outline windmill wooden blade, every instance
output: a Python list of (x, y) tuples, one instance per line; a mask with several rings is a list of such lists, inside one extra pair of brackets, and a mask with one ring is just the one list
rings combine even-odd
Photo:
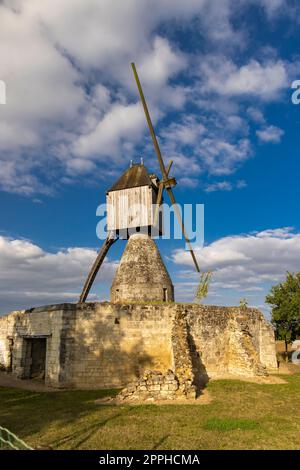
[[(159, 209), (161, 205), (163, 197), (163, 191), (165, 186), (163, 181), (159, 183), (159, 189), (157, 198), (156, 203), (155, 213), (154, 217), (154, 221), (153, 225), (156, 226), (158, 221)], [(169, 176), (169, 173), (172, 166), (173, 162), (171, 159), (166, 170), (166, 175)]]
[(159, 185), (158, 195), (157, 197), (155, 210), (154, 219), (153, 225), (156, 226), (158, 221), (159, 210), (162, 202), (163, 192), (164, 188), (164, 184), (161, 182)]
[(168, 176), (170, 171), (173, 164), (173, 160), (170, 160), (170, 161), (166, 170), (167, 176)]
[(146, 118), (155, 149), (158, 159), (162, 175), (164, 180), (168, 179), (167, 178), (167, 175), (165, 167), (163, 160), (158, 143), (152, 122), (149, 112), (148, 108), (143, 92), (136, 68), (134, 63), (131, 64), (133, 70), (134, 76), (136, 81), (140, 96), (146, 117)]
[[(177, 206), (176, 203), (172, 188), (176, 183), (174, 178), (169, 178), (169, 172), (173, 162), (171, 160), (166, 171), (166, 169), (163, 160), (150, 115), (136, 68), (134, 63), (131, 63), (132, 68), (139, 92), (141, 100), (150, 132), (158, 159), (160, 167), (162, 174), (162, 182), (163, 188), (166, 188), (170, 198), (171, 202), (175, 207), (176, 214), (183, 233), (185, 239), (187, 243), (193, 260), (197, 271), (200, 272), (200, 269), (191, 245), (191, 243), (186, 232), (182, 218)], [(162, 189), (161, 194), (158, 194), (158, 202), (162, 197)], [(158, 214), (158, 210), (156, 210), (155, 221)]]
[(182, 229), (182, 232), (187, 243), (195, 266), (198, 273), (199, 271), (200, 273), (200, 269), (189, 239), (185, 229), (181, 214), (176, 203), (172, 188), (167, 188), (167, 191), (170, 198), (171, 202), (175, 209), (176, 214), (180, 225)]
[(100, 268), (107, 254), (109, 249), (117, 239), (114, 238), (113, 239), (109, 233), (100, 250), (92, 267), (89, 273), (80, 296), (79, 302), (85, 302), (93, 283)]

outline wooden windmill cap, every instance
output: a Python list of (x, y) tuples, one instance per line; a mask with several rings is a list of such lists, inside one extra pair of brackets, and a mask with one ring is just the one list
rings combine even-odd
[(106, 192), (108, 193), (114, 191), (122, 190), (136, 187), (147, 186), (154, 186), (150, 176), (146, 167), (142, 164), (134, 164), (129, 168), (128, 168), (111, 188)]

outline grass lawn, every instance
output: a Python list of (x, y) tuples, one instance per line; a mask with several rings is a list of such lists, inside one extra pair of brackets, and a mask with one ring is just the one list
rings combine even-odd
[(250, 383), (234, 380), (223, 380), (213, 381), (208, 384), (208, 390), (212, 399), (211, 403), (203, 405), (170, 405), (112, 406), (95, 404), (96, 399), (112, 393), (112, 391), (69, 391), (45, 393), (39, 393), (9, 388), (0, 388), (0, 424), (15, 433), (33, 447), (42, 446), (50, 446), (56, 449), (201, 449), (300, 449), (300, 373), (283, 377), (287, 384), (265, 385)]

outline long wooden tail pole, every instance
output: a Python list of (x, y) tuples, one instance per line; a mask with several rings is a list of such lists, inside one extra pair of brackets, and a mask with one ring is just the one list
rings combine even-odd
[(103, 244), (90, 271), (87, 278), (81, 294), (80, 297), (79, 302), (85, 302), (98, 272), (107, 254), (109, 249), (112, 245), (117, 239), (111, 237), (111, 235), (109, 234)]
[[(155, 149), (162, 174), (163, 178), (163, 182), (167, 183), (168, 179), (168, 173), (171, 167), (170, 163), (167, 172), (163, 160), (162, 156), (156, 136), (152, 122), (148, 108), (141, 85), (136, 68), (134, 63), (131, 63), (132, 68), (144, 110), (146, 118)], [(197, 271), (200, 272), (200, 269), (191, 245), (190, 241), (186, 232), (182, 218), (179, 210), (177, 206), (173, 192), (171, 187), (166, 184), (166, 188), (172, 204), (175, 206), (175, 211), (185, 239), (187, 243), (193, 260)], [(162, 194), (159, 196), (162, 197)]]

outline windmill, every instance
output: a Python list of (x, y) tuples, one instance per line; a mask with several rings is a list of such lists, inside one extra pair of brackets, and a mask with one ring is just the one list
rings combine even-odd
[[(164, 190), (166, 191), (174, 208), (180, 226), (193, 260), (197, 272), (200, 272), (199, 266), (193, 250), (181, 216), (181, 213), (177, 205), (172, 188), (177, 184), (175, 178), (170, 176), (170, 171), (173, 163), (171, 159), (167, 167), (165, 166), (144, 95), (137, 71), (134, 62), (131, 65), (143, 107), (161, 172), (161, 178), (159, 179), (154, 175), (149, 175), (143, 164), (137, 165), (131, 165), (129, 169), (125, 172), (113, 187), (107, 191), (107, 199), (109, 206), (107, 217), (108, 221), (108, 234), (106, 239), (98, 254), (85, 282), (79, 301), (85, 302), (97, 274), (110, 248), (118, 239), (119, 230), (133, 228), (131, 221), (128, 215), (129, 206), (142, 198), (147, 201), (145, 207), (143, 214), (137, 214), (134, 221), (134, 227), (140, 227), (151, 226), (156, 228), (159, 215), (159, 209), (162, 203)], [(156, 204), (156, 209), (154, 215), (152, 211), (152, 204)], [(124, 200), (126, 201), (125, 207)]]

